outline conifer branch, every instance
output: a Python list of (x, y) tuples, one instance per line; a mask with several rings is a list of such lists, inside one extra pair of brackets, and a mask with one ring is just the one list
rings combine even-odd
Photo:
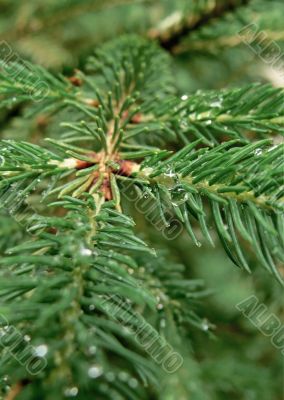
[(284, 109), (283, 105), (284, 97), (284, 92), (282, 88), (275, 88), (270, 85), (254, 84), (242, 88), (217, 91), (209, 91), (199, 92), (191, 96), (184, 95), (176, 106), (173, 117), (177, 119), (175, 123), (179, 128), (178, 134), (185, 143), (189, 135), (202, 140), (206, 145), (213, 146), (229, 138), (237, 138), (249, 140), (257, 140), (265, 137), (269, 134), (277, 134), (283, 136), (284, 132)]
[(249, 4), (249, 0), (231, 0), (219, 3), (217, 2), (208, 2), (205, 7), (202, 2), (200, 5), (201, 10), (199, 10), (199, 5), (194, 6), (192, 11), (188, 13), (188, 16), (183, 17), (182, 15), (177, 24), (175, 20), (173, 26), (169, 26), (165, 31), (161, 31), (153, 29), (149, 32), (150, 37), (158, 39), (162, 47), (171, 52), (175, 53), (175, 49), (184, 37), (206, 25), (213, 20), (223, 17), (226, 13), (235, 11), (239, 7)]
[(217, 231), (225, 249), (234, 263), (249, 270), (248, 265), (241, 249), (241, 243), (238, 239), (238, 235), (242, 236), (244, 240), (248, 240), (264, 267), (275, 274), (279, 281), (283, 281), (273, 261), (274, 256), (283, 262), (282, 234), (279, 229), (283, 224), (284, 197), (283, 163), (284, 145), (270, 147), (270, 140), (265, 140), (250, 144), (243, 144), (239, 141), (232, 141), (226, 142), (212, 149), (201, 148), (196, 150), (197, 142), (191, 143), (171, 157), (162, 160), (155, 165), (155, 155), (144, 162), (143, 168), (140, 176), (149, 182), (149, 187), (160, 206), (161, 214), (166, 213), (168, 206), (185, 225), (190, 235), (198, 245), (198, 241), (194, 235), (189, 216), (190, 215), (199, 223), (204, 236), (213, 244), (209, 230), (209, 222), (206, 218), (208, 213), (204, 199), (208, 199), (211, 206), (211, 216), (215, 223)]
[[(214, 246), (216, 233), (229, 257), (234, 263), (250, 272), (253, 256), (282, 283), (284, 186), (283, 175), (283, 145), (280, 141), (284, 125), (283, 90), (260, 84), (222, 91), (200, 91), (191, 95), (177, 96), (168, 55), (151, 42), (130, 34), (103, 46), (88, 60), (86, 72), (78, 71), (71, 78), (57, 77), (39, 67), (23, 71), (24, 81), (19, 77), (12, 80), (7, 68), (0, 83), (1, 106), (6, 107), (14, 103), (25, 104), (29, 118), (39, 113), (57, 114), (51, 135), (40, 145), (21, 140), (1, 140), (0, 145), (0, 202), (12, 217), (11, 207), (38, 203), (40, 212), (24, 211), (29, 220), (27, 236), (32, 235), (28, 240), (0, 241), (6, 254), (0, 261), (0, 310), (7, 320), (1, 319), (0, 336), (7, 331), (7, 322), (21, 331), (32, 344), (27, 350), (30, 357), (46, 358), (47, 364), (41, 373), (34, 377), (5, 349), (1, 348), (0, 375), (7, 373), (13, 380), (13, 388), (20, 389), (19, 396), (31, 393), (31, 398), (37, 398), (38, 393), (60, 400), (65, 396), (84, 398), (84, 388), (98, 398), (128, 398), (132, 400), (148, 400), (149, 394), (142, 383), (149, 384), (155, 391), (163, 374), (155, 363), (157, 357), (149, 352), (136, 341), (142, 326), (147, 326), (159, 343), (165, 346), (166, 326), (169, 331), (169, 342), (179, 347), (180, 337), (184, 337), (175, 324), (191, 326), (206, 331), (213, 326), (195, 313), (194, 302), (209, 294), (200, 281), (188, 279), (182, 264), (171, 262), (167, 252), (157, 252), (145, 243), (134, 230), (134, 220), (127, 215), (127, 190), (134, 189), (142, 199), (155, 203), (159, 221), (167, 227), (169, 214), (182, 223), (192, 241), (200, 248), (203, 241), (199, 233)], [(30, 96), (35, 95), (34, 82), (35, 75), (48, 84), (49, 92), (35, 105)], [(187, 393), (187, 385), (183, 384), (178, 393)], [(188, 354), (185, 368), (193, 365)], [(27, 378), (30, 383), (27, 387), (20, 386)], [(23, 340), (20, 347), (27, 349)]]
[[(48, 344), (48, 367), (44, 373), (47, 380), (65, 380), (66, 387), (75, 385), (74, 369), (81, 350), (88, 351), (88, 344), (94, 346), (96, 342), (103, 348), (119, 353), (129, 360), (134, 359), (139, 370), (139, 362), (143, 368), (152, 365), (129, 349), (123, 349), (122, 345), (112, 339), (112, 328), (108, 333), (103, 323), (105, 317), (101, 318), (102, 325), (97, 321), (98, 331), (95, 335), (88, 330), (96, 309), (107, 312), (107, 308), (102, 307), (101, 302), (107, 302), (109, 297), (114, 295), (123, 296), (124, 292), (132, 302), (155, 307), (155, 299), (138, 286), (136, 281), (127, 272), (127, 268), (137, 268), (136, 262), (124, 252), (133, 251), (152, 252), (131, 233), (132, 220), (114, 211), (111, 205), (103, 206), (100, 211), (91, 197), (85, 202), (66, 197), (62, 203), (68, 208), (72, 206), (73, 210), (68, 213), (64, 220), (54, 217), (37, 219), (33, 229), (37, 234), (37, 239), (12, 248), (9, 252), (10, 256), (2, 259), (1, 263), (7, 270), (15, 269), (21, 275), (10, 283), (2, 276), (0, 294), (7, 318), (11, 324), (22, 320), (26, 331), (33, 338)], [(98, 376), (106, 372), (101, 365), (97, 355), (95, 363), (100, 372)], [(54, 327), (54, 331), (51, 335), (43, 330), (46, 323)], [(11, 373), (21, 369), (21, 365), (11, 363)], [(95, 355), (92, 351), (88, 356), (90, 365)], [(14, 310), (20, 300), (21, 308), (15, 315)], [(85, 331), (85, 337), (78, 336), (79, 329)], [(14, 303), (10, 303), (9, 294), (13, 294)], [(58, 347), (56, 342), (60, 336), (62, 344)], [(51, 228), (56, 229), (56, 235), (49, 233)], [(38, 306), (41, 306), (41, 315), (38, 319)], [(32, 328), (27, 322), (36, 320)], [(109, 344), (100, 341), (109, 337)], [(0, 365), (0, 370), (7, 368), (5, 364)], [(151, 379), (145, 368), (145, 373)], [(30, 267), (25, 270), (26, 264)]]
[[(92, 12), (99, 11), (108, 8), (116, 7), (127, 4), (131, 1), (127, 0), (111, 0), (111, 2), (107, 4), (103, 1), (98, 1), (94, 2), (89, 0), (84, 0), (83, 2), (79, 3), (75, 1), (68, 2), (68, 10), (66, 10), (66, 4), (57, 4), (52, 7), (47, 10), (43, 10), (35, 4), (36, 10), (34, 10), (34, 15), (38, 15), (41, 21), (34, 26), (33, 21), (26, 21), (26, 24), (20, 23), (18, 29), (12, 28), (14, 30), (8, 29), (2, 33), (2, 38), (8, 41), (12, 41), (16, 39), (18, 35), (25, 36), (32, 34), (39, 33), (46, 30), (49, 30), (67, 21), (78, 18), (82, 15)], [(143, 0), (135, 0), (137, 4)]]
[[(4, 142), (3, 187), (24, 179), (30, 182), (24, 193), (30, 193), (41, 179), (56, 176), (58, 184), (48, 193), (60, 201), (66, 194), (80, 200), (86, 192), (95, 197), (97, 205), (102, 201), (114, 201), (117, 210), (121, 211), (121, 193), (122, 178), (143, 188), (148, 186), (159, 205), (162, 220), (166, 221), (163, 210), (167, 202), (186, 226), (197, 244), (188, 217), (190, 213), (198, 220), (207, 239), (212, 242), (205, 217), (207, 213), (203, 206), (203, 199), (207, 198), (212, 205), (212, 215), (225, 249), (236, 263), (249, 269), (240, 249), (238, 235), (234, 232), (235, 227), (244, 238), (253, 244), (256, 252), (267, 269), (275, 272), (279, 280), (281, 279), (270, 256), (269, 261), (262, 251), (268, 254), (273, 248), (273, 254), (281, 259), (280, 235), (278, 226), (282, 224), (283, 198), (281, 159), (283, 152), (283, 145), (273, 147), (270, 139), (258, 140), (272, 132), (283, 134), (284, 116), (283, 101), (284, 91), (267, 85), (256, 85), (219, 92), (200, 92), (181, 100), (172, 95), (172, 83), (165, 53), (156, 54), (155, 46), (131, 36), (107, 45), (88, 61), (88, 75), (78, 72), (72, 81), (81, 89), (80, 96), (87, 97), (91, 88), (95, 94), (96, 107), (91, 109), (76, 100), (66, 99), (66, 85), (57, 84), (58, 92), (65, 103), (82, 113), (88, 121), (62, 124), (70, 130), (65, 140), (48, 140), (57, 149), (56, 153), (25, 143)], [(164, 135), (163, 141), (170, 143), (180, 137), (187, 145), (171, 157), (169, 151), (147, 145), (147, 136), (155, 134), (159, 126)], [(75, 143), (84, 142), (87, 138), (93, 141), (93, 148), (88, 149)], [(244, 229), (240, 219), (244, 209), (248, 226)], [(176, 204), (175, 197), (178, 191), (183, 204)], [(156, 63), (164, 61), (163, 70), (157, 70)], [(260, 240), (265, 240), (265, 250), (260, 250)], [(257, 235), (251, 230), (255, 223), (259, 231)], [(193, 143), (190, 139), (191, 134), (199, 139)], [(232, 244), (237, 256), (228, 250)], [(48, 75), (50, 81), (53, 85), (58, 82)], [(223, 217), (230, 228), (224, 228)], [(252, 131), (258, 136), (249, 138)], [(202, 143), (212, 148), (199, 147)], [(233, 214), (235, 226), (231, 226)], [(165, 198), (165, 189), (170, 191)], [(274, 234), (266, 238), (268, 232)], [(43, 158), (47, 164), (42, 166)], [(238, 139), (230, 141), (230, 137)]]

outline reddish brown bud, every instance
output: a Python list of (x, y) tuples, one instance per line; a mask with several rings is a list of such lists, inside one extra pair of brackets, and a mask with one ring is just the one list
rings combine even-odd
[[(142, 114), (140, 113), (135, 114), (131, 119), (131, 122), (135, 124), (136, 124), (140, 123), (142, 119)], [(128, 110), (124, 111), (122, 115), (122, 119), (127, 119), (127, 118), (129, 114)]]
[(90, 167), (95, 164), (99, 162), (101, 158), (101, 155), (95, 152), (92, 152), (88, 154), (88, 158), (89, 157), (93, 159), (93, 161), (90, 161), (76, 160), (76, 166), (75, 168), (80, 170), (81, 169), (87, 168)]
[(39, 115), (36, 120), (36, 123), (39, 128), (46, 128), (48, 124), (49, 120), (49, 118), (47, 116), (43, 115)]
[(134, 163), (130, 161), (125, 160), (121, 160), (117, 163), (120, 164), (120, 168), (117, 172), (117, 174), (124, 176), (131, 176), (133, 172)]
[(57, 234), (57, 230), (58, 232), (57, 228), (53, 227), (51, 227), (47, 229), (47, 232), (51, 234), (55, 234), (53, 235)]
[(96, 99), (86, 99), (84, 100), (86, 104), (92, 107), (93, 107), (97, 108), (100, 104), (98, 100)]
[(76, 169), (80, 170), (83, 169), (87, 168), (93, 165), (94, 165), (94, 163), (86, 161), (81, 160), (77, 160), (76, 163)]
[(73, 77), (69, 77), (68, 79), (73, 85), (78, 87), (82, 86), (82, 79), (80, 79), (80, 78), (76, 76), (71, 76)]
[(135, 114), (131, 119), (131, 122), (135, 124), (136, 124), (140, 123), (142, 119), (142, 114), (140, 113)]
[(105, 177), (102, 184), (101, 189), (105, 199), (108, 201), (112, 200), (112, 194), (110, 182), (109, 177)]

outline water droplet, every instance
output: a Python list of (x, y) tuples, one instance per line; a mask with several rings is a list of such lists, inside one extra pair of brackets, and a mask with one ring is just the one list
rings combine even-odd
[(111, 372), (109, 372), (106, 374), (106, 378), (109, 382), (113, 382), (115, 379), (115, 374)]
[(94, 308), (96, 308), (94, 304), (90, 304), (92, 305), (89, 305), (89, 310), (92, 311), (96, 309)]
[(151, 254), (155, 256), (156, 257), (157, 256), (157, 252), (156, 251), (154, 248), (151, 248)]
[(128, 374), (125, 372), (120, 372), (118, 376), (121, 381), (127, 381), (128, 379)]
[(43, 344), (41, 345), (40, 345), (35, 348), (35, 352), (36, 356), (40, 357), (44, 357), (47, 354), (48, 350), (48, 346), (44, 344)]
[(99, 385), (99, 387), (100, 391), (105, 393), (109, 391), (109, 386), (105, 383), (103, 383)]
[(170, 169), (166, 171), (165, 174), (166, 176), (170, 177), (174, 177), (175, 175), (174, 171)]
[(138, 382), (135, 378), (131, 378), (128, 383), (131, 388), (136, 388), (138, 386)]
[(182, 98), (180, 99), (184, 101), (188, 99), (188, 96), (186, 95), (182, 95), (181, 97)]
[(97, 347), (95, 346), (90, 346), (88, 349), (89, 354), (94, 355), (96, 353), (97, 349)]
[(258, 156), (262, 154), (262, 150), (263, 149), (259, 148), (255, 150), (255, 155)]
[(92, 253), (93, 252), (89, 249), (87, 248), (83, 248), (80, 250), (80, 254), (84, 256), (90, 256)]
[(166, 320), (165, 319), (161, 319), (160, 323), (160, 327), (163, 328), (167, 327), (166, 326)]
[(27, 343), (28, 342), (31, 340), (31, 337), (28, 335), (24, 335), (24, 339)]
[(79, 391), (77, 387), (70, 387), (72, 388), (68, 388), (64, 391), (64, 395), (67, 397), (75, 397), (77, 396)]
[(209, 324), (207, 320), (208, 319), (204, 319), (202, 322), (201, 327), (202, 325), (202, 330), (204, 331), (208, 331), (209, 329)]
[(103, 371), (103, 370), (100, 366), (96, 365), (94, 365), (90, 367), (88, 371), (88, 376), (93, 379), (97, 378), (102, 375)]
[(220, 100), (215, 100), (217, 101), (213, 101), (210, 105), (211, 107), (216, 108), (221, 108), (222, 106), (222, 101)]
[(158, 311), (159, 310), (162, 310), (164, 307), (162, 303), (159, 303), (157, 306)]

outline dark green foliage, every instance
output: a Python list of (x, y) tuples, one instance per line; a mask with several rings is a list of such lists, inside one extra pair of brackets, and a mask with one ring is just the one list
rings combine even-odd
[[(212, 243), (203, 203), (206, 198), (211, 205), (212, 214), (220, 240), (230, 257), (238, 265), (250, 270), (241, 249), (238, 233), (251, 244), (261, 263), (270, 271), (278, 274), (273, 258), (282, 258), (283, 251), (281, 237), (283, 205), (283, 172), (282, 167), (283, 145), (276, 145), (269, 139), (259, 140), (249, 145), (246, 132), (250, 131), (261, 137), (268, 133), (283, 133), (283, 90), (263, 85), (213, 94), (199, 93), (185, 101), (176, 101), (169, 91), (173, 91), (166, 54), (159, 53), (155, 46), (134, 37), (125, 37), (104, 47), (88, 63), (89, 77), (81, 73), (77, 76), (85, 82), (84, 97), (88, 99), (92, 88), (99, 106), (94, 110), (84, 105), (82, 91), (78, 102), (75, 92), (70, 96), (67, 83), (57, 84), (57, 80), (48, 79), (47, 84), (53, 85), (49, 98), (60, 99), (56, 107), (71, 106), (86, 115), (88, 120), (66, 125), (71, 131), (62, 141), (51, 141), (59, 149), (60, 157), (34, 145), (6, 142), (2, 151), (5, 161), (1, 169), (8, 172), (3, 181), (4, 185), (27, 179), (31, 180), (23, 194), (32, 190), (39, 180), (50, 176), (66, 177), (64, 170), (76, 171), (76, 159), (90, 164), (86, 172), (78, 171), (76, 179), (52, 189), (51, 193), (59, 192), (59, 198), (72, 192), (74, 197), (78, 197), (91, 187), (92, 173), (96, 171), (96, 157), (83, 148), (73, 144), (88, 140), (93, 141), (96, 149), (103, 151), (115, 162), (116, 152), (120, 149), (120, 160), (146, 159), (142, 162), (142, 170), (136, 169), (133, 174), (142, 179), (138, 185), (143, 192), (148, 178), (153, 179), (154, 188), (149, 188), (151, 195), (158, 201), (162, 219), (167, 223), (163, 210), (172, 207), (178, 218), (184, 223), (195, 242), (199, 244), (191, 228), (190, 213), (199, 222), (204, 236)], [(163, 141), (176, 141), (179, 135), (190, 143), (170, 157), (164, 160), (168, 153), (157, 148), (152, 149), (141, 144), (135, 149), (135, 136), (155, 136), (159, 123)], [(227, 136), (241, 138), (219, 144), (225, 132)], [(138, 124), (138, 133), (133, 118), (138, 115), (143, 122)], [(70, 156), (74, 157), (74, 165), (63, 163)], [(49, 101), (45, 99), (39, 104), (44, 110)], [(190, 134), (201, 139), (189, 142)], [(204, 142), (214, 148), (199, 147)], [(42, 70), (42, 79), (50, 76)], [(105, 139), (105, 131), (112, 137)], [(162, 64), (163, 69), (158, 70), (158, 64)], [(118, 179), (113, 171), (114, 182)], [(100, 194), (100, 185), (95, 189)]]
[(276, 146), (272, 149), (270, 140), (265, 140), (252, 144), (245, 144), (237, 140), (224, 143), (212, 149), (202, 147), (195, 151), (192, 143), (188, 145), (173, 156), (163, 161), (150, 171), (146, 167), (146, 174), (154, 185), (153, 193), (161, 193), (156, 199), (168, 205), (165, 209), (171, 206), (176, 215), (185, 225), (190, 235), (199, 246), (198, 241), (194, 235), (189, 216), (190, 214), (197, 220), (206, 239), (213, 243), (209, 230), (209, 224), (206, 220), (207, 211), (204, 207), (205, 198), (209, 201), (211, 208), (211, 213), (220, 239), (226, 251), (234, 263), (249, 270), (248, 266), (242, 251), (238, 234), (250, 243), (262, 264), (269, 270), (276, 273), (281, 282), (281, 278), (273, 261), (274, 257), (283, 260), (283, 244), (282, 240), (283, 224), (283, 145)]

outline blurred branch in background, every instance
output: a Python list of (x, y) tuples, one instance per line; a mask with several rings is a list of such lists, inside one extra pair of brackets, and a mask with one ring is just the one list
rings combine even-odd
[(250, 0), (236, 0), (216, 1), (207, 1), (200, 1), (192, 2), (184, 12), (177, 12), (169, 16), (156, 27), (149, 32), (150, 37), (158, 39), (162, 47), (174, 53), (178, 52), (178, 46), (184, 37), (188, 37), (190, 33), (195, 31), (215, 20), (217, 20), (223, 17), (230, 12), (235, 12), (237, 8), (248, 4)]

